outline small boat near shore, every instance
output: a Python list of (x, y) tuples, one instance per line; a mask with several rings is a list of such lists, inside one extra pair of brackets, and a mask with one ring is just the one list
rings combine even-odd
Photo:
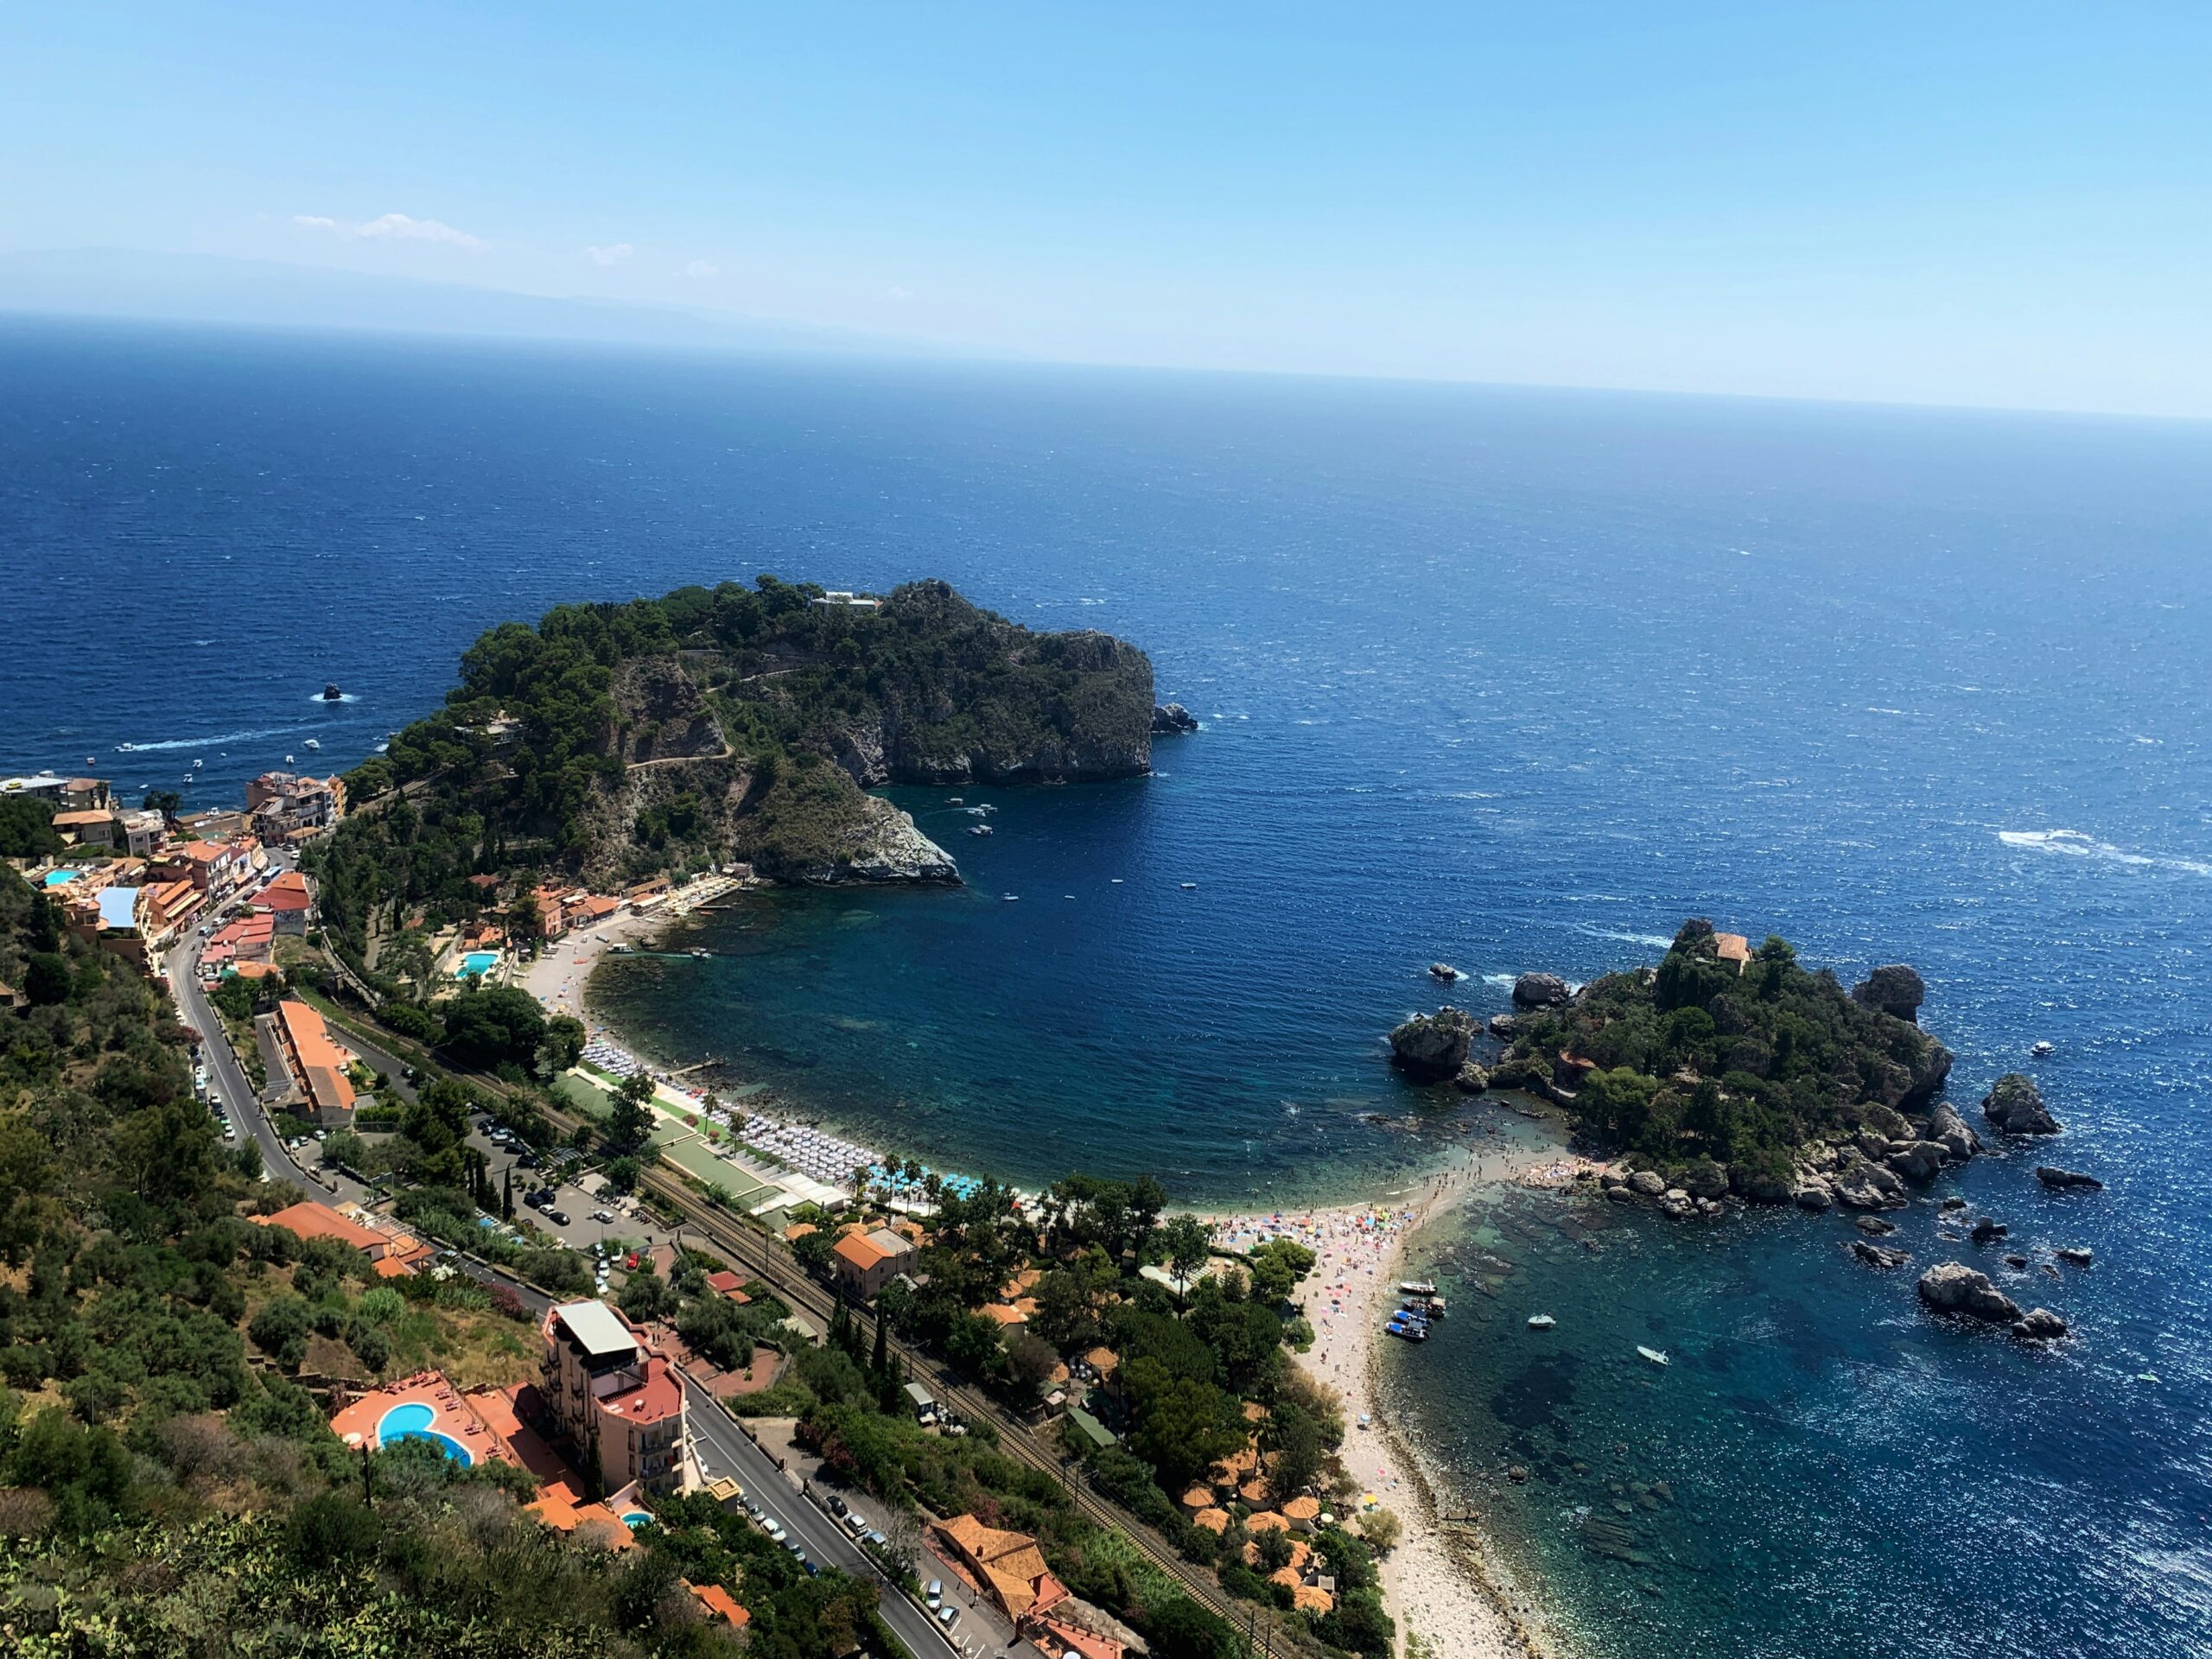
[(1437, 1294), (1438, 1287), (1433, 1281), (1401, 1281), (1396, 1287), (1402, 1295), (1432, 1297)]
[(2048, 1057), (2055, 1052), (2055, 1046), (2048, 1040), (2038, 1040), (2031, 1047), (2030, 1052), (2031, 1058), (2040, 1058)]
[(969, 828), (966, 832), (972, 836), (988, 836), (994, 834), (994, 829), (987, 823), (978, 823)]
[(694, 947), (688, 952), (694, 959), (703, 960), (709, 959), (713, 954), (705, 948)]
[(1638, 1344), (1636, 1351), (1639, 1356), (1655, 1366), (1663, 1368), (1670, 1363), (1669, 1357), (1665, 1351)]
[(1554, 1327), (1556, 1321), (1554, 1317), (1548, 1314), (1540, 1313), (1529, 1317), (1526, 1322), (1529, 1328), (1541, 1331), (1549, 1330)]

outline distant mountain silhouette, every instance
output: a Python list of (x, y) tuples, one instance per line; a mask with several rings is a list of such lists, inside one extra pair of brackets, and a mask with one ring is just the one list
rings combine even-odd
[[(954, 350), (925, 341), (734, 313), (643, 303), (559, 297), (271, 261), (96, 248), (0, 252), (0, 312), (190, 321), (268, 327), (501, 338), (523, 338), (739, 350), (940, 356)], [(959, 356), (996, 355), (962, 346)]]

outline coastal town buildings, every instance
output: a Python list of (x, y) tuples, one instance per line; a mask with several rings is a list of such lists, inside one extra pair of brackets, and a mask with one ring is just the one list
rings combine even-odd
[(607, 1490), (633, 1483), (652, 1492), (680, 1490), (685, 1482), (688, 1440), (685, 1402), (682, 1387), (669, 1361), (651, 1346), (645, 1333), (606, 1302), (578, 1301), (550, 1308), (542, 1328), (544, 1346), (538, 1402), (551, 1428), (575, 1448), (575, 1456), (588, 1471), (595, 1461), (599, 1479)]
[(334, 1042), (321, 1014), (305, 1002), (286, 998), (279, 1002), (271, 1026), (293, 1084), (289, 1104), (325, 1130), (351, 1127), (356, 1094), (346, 1073), (352, 1058)]
[(269, 916), (274, 932), (296, 937), (304, 935), (308, 929), (313, 906), (313, 891), (308, 876), (297, 869), (283, 871), (267, 883), (253, 898), (254, 909)]
[(346, 794), (344, 781), (335, 775), (323, 779), (272, 770), (253, 779), (246, 786), (247, 812), (257, 835), (265, 842), (296, 841), (310, 837), (334, 826), (345, 815)]

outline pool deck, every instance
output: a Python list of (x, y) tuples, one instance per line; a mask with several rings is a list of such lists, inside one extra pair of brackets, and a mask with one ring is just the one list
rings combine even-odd
[(331, 1421), (332, 1431), (350, 1445), (365, 1443), (380, 1450), (378, 1427), (391, 1410), (409, 1404), (423, 1404), (434, 1413), (429, 1428), (446, 1435), (462, 1446), (475, 1465), (489, 1458), (519, 1465), (523, 1460), (486, 1421), (466, 1395), (437, 1370), (416, 1373), (387, 1387), (362, 1395), (339, 1412)]

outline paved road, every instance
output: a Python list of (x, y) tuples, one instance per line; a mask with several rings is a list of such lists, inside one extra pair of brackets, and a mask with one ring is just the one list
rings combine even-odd
[[(974, 1634), (963, 1627), (949, 1642), (930, 1617), (886, 1577), (833, 1517), (801, 1494), (766, 1453), (753, 1443), (711, 1395), (687, 1380), (685, 1383), (690, 1422), (696, 1453), (709, 1479), (728, 1474), (740, 1481), (748, 1497), (784, 1525), (817, 1565), (836, 1567), (879, 1586), (883, 1619), (914, 1659), (951, 1659), (962, 1651), (957, 1638)], [(1025, 1644), (1016, 1654), (1036, 1659), (1034, 1650)]]

